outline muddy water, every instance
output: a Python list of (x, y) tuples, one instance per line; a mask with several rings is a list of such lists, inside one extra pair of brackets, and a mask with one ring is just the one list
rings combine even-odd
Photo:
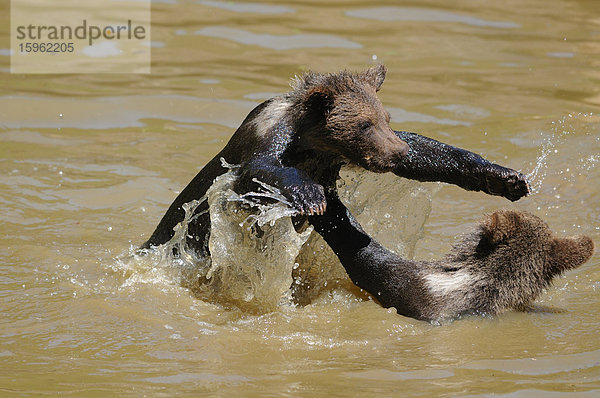
[[(381, 2), (288, 3), (158, 2), (153, 5), (151, 75), (9, 75), (8, 23), (0, 29), (0, 198), (1, 205), (0, 288), (2, 315), (0, 326), (0, 392), (5, 396), (62, 393), (77, 396), (412, 396), (469, 396), (495, 393), (501, 396), (596, 396), (600, 387), (600, 282), (600, 257), (594, 256), (586, 265), (558, 280), (529, 313), (508, 313), (494, 318), (470, 318), (439, 327), (402, 317), (380, 307), (347, 284), (324, 254), (313, 256), (314, 266), (304, 274), (313, 285), (302, 285), (309, 305), (295, 306), (284, 300), (258, 311), (243, 310), (185, 287), (183, 269), (156, 256), (141, 260), (130, 254), (151, 232), (176, 194), (223, 145), (249, 110), (264, 98), (287, 90), (290, 77), (309, 68), (325, 71), (363, 68), (375, 61), (387, 63), (389, 74), (380, 96), (391, 113), (394, 127), (418, 132), (484, 154), (488, 159), (531, 173), (535, 195), (515, 203), (434, 183), (416, 186), (384, 177), (349, 175), (343, 189), (362, 223), (389, 247), (417, 258), (438, 258), (480, 214), (505, 206), (528, 210), (546, 219), (553, 229), (564, 234), (585, 233), (600, 243), (600, 92), (600, 7), (592, 1), (524, 1), (484, 5), (479, 2), (427, 2), (394, 6)], [(265, 274), (275, 289), (290, 281), (295, 265), (284, 259), (284, 273)], [(283, 227), (275, 235), (289, 242), (293, 237)], [(250, 291), (269, 296), (264, 287)], [(324, 253), (317, 241), (312, 252)], [(264, 271), (274, 264), (256, 263)]]

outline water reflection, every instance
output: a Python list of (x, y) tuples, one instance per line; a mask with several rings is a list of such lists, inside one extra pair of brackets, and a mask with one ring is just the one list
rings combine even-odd
[(196, 35), (208, 36), (230, 40), (242, 44), (250, 44), (276, 50), (286, 50), (308, 48), (361, 48), (362, 46), (355, 42), (335, 36), (326, 34), (303, 34), (287, 35), (259, 34), (240, 29), (223, 26), (211, 26), (195, 31)]
[[(51, 100), (41, 97), (0, 97), (0, 114), (2, 125), (8, 128), (64, 128), (103, 129), (133, 127), (143, 127), (146, 123), (144, 119), (164, 118), (183, 123), (213, 123), (232, 128), (237, 127), (240, 121), (256, 104), (256, 102), (231, 99), (216, 99), (169, 95), (169, 96), (134, 96), (102, 97), (86, 99), (55, 98)], [(36, 109), (36, 118), (30, 118), (29, 109)]]
[(438, 118), (434, 116), (421, 113), (408, 111), (400, 108), (392, 107), (385, 108), (390, 112), (391, 118), (391, 123), (405, 123), (410, 122), (433, 123), (442, 125), (461, 126), (469, 126), (472, 124), (469, 122), (456, 120), (444, 118)]
[(227, 1), (214, 1), (202, 0), (197, 3), (207, 6), (219, 8), (239, 13), (275, 14), (292, 13), (296, 11), (291, 7), (254, 3), (247, 3)]
[[(402, 317), (381, 307), (359, 291), (329, 278), (337, 271), (330, 261), (314, 262), (308, 280), (319, 282), (311, 272), (329, 281), (325, 289), (306, 306), (282, 305), (267, 314), (254, 315), (199, 298), (177, 283), (181, 270), (143, 261), (121, 265), (114, 258), (128, 254), (146, 239), (179, 190), (218, 152), (240, 122), (258, 102), (284, 91), (291, 76), (311, 68), (319, 71), (358, 70), (373, 62), (385, 62), (390, 71), (380, 94), (385, 106), (391, 108), (395, 127), (419, 132), (485, 154), (489, 159), (528, 172), (540, 165), (538, 176), (532, 176), (537, 193), (516, 203), (438, 184), (428, 197), (419, 190), (398, 194), (399, 181), (362, 177), (372, 190), (341, 188), (357, 201), (352, 211), (363, 216), (360, 221), (391, 248), (422, 258), (438, 258), (480, 214), (509, 206), (541, 215), (556, 232), (589, 234), (600, 243), (600, 141), (597, 3), (561, 0), (547, 4), (529, 0), (493, 3), (433, 1), (418, 7), (390, 7), (383, 2), (238, 2), (153, 0), (152, 75), (22, 75), (6, 73), (11, 50), (0, 47), (0, 221), (3, 245), (0, 249), (0, 297), (4, 316), (0, 334), (1, 386), (5, 394), (99, 396), (181, 395), (186, 396), (450, 396), (502, 394), (509, 396), (598, 395), (599, 369), (600, 257), (596, 256), (583, 267), (557, 281), (530, 312), (505, 314), (494, 319), (473, 317), (439, 327)], [(10, 24), (3, 24), (0, 33), (7, 40)], [(314, 250), (324, 258), (319, 242), (311, 240)], [(416, 244), (400, 246), (405, 236)]]
[(346, 15), (359, 18), (372, 19), (382, 21), (404, 21), (427, 22), (462, 23), (467, 25), (507, 29), (520, 27), (520, 25), (514, 22), (492, 21), (442, 10), (407, 7), (380, 7), (376, 8), (369, 8), (346, 11)]

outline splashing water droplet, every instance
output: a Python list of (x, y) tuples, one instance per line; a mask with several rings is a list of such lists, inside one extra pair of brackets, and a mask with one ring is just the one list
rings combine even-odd
[[(552, 126), (549, 133), (541, 132), (542, 141), (535, 164), (531, 172), (526, 174), (527, 178), (530, 183), (532, 194), (536, 194), (540, 193), (543, 183), (548, 174), (549, 166), (549, 162), (556, 159), (561, 154), (571, 154), (573, 145), (579, 143), (574, 139), (570, 139), (569, 136), (580, 135), (588, 136), (595, 133), (588, 131), (583, 131), (588, 128), (585, 123), (590, 122), (591, 114), (583, 113), (575, 114), (571, 113), (558, 120), (551, 122)], [(558, 174), (565, 174), (566, 178), (572, 174), (588, 171), (596, 165), (600, 159), (599, 155), (582, 153), (579, 161), (581, 170), (571, 170), (571, 167), (566, 167), (566, 169), (557, 171)], [(594, 150), (588, 146), (583, 151)], [(568, 138), (570, 146), (566, 148)]]

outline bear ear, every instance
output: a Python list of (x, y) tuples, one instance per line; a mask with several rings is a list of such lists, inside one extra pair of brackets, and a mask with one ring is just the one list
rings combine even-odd
[(325, 113), (331, 109), (333, 102), (333, 97), (329, 91), (324, 87), (315, 87), (307, 93), (306, 103), (308, 107), (313, 110), (321, 111)]
[(587, 236), (572, 236), (574, 237), (560, 238), (554, 238), (552, 243), (551, 260), (559, 273), (567, 270), (576, 268), (586, 262), (594, 253), (594, 242)]
[(371, 86), (375, 88), (376, 91), (379, 91), (385, 79), (387, 70), (383, 64), (378, 64), (366, 70), (363, 74), (366, 80)]
[(481, 224), (483, 237), (489, 244), (496, 245), (515, 233), (519, 227), (519, 216), (516, 212), (508, 210), (503, 211), (498, 211), (486, 216)]

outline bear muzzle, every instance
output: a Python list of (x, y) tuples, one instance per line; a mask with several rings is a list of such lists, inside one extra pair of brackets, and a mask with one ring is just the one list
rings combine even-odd
[(390, 128), (390, 145), (392, 149), (392, 152), (397, 154), (401, 157), (406, 157), (410, 149), (409, 144), (397, 137), (394, 132)]
[(365, 169), (375, 172), (386, 172), (394, 170), (402, 160), (408, 153), (410, 148), (406, 142), (397, 137), (391, 128), (387, 126), (381, 128), (374, 128), (371, 137), (371, 145), (372, 151), (363, 157)]

